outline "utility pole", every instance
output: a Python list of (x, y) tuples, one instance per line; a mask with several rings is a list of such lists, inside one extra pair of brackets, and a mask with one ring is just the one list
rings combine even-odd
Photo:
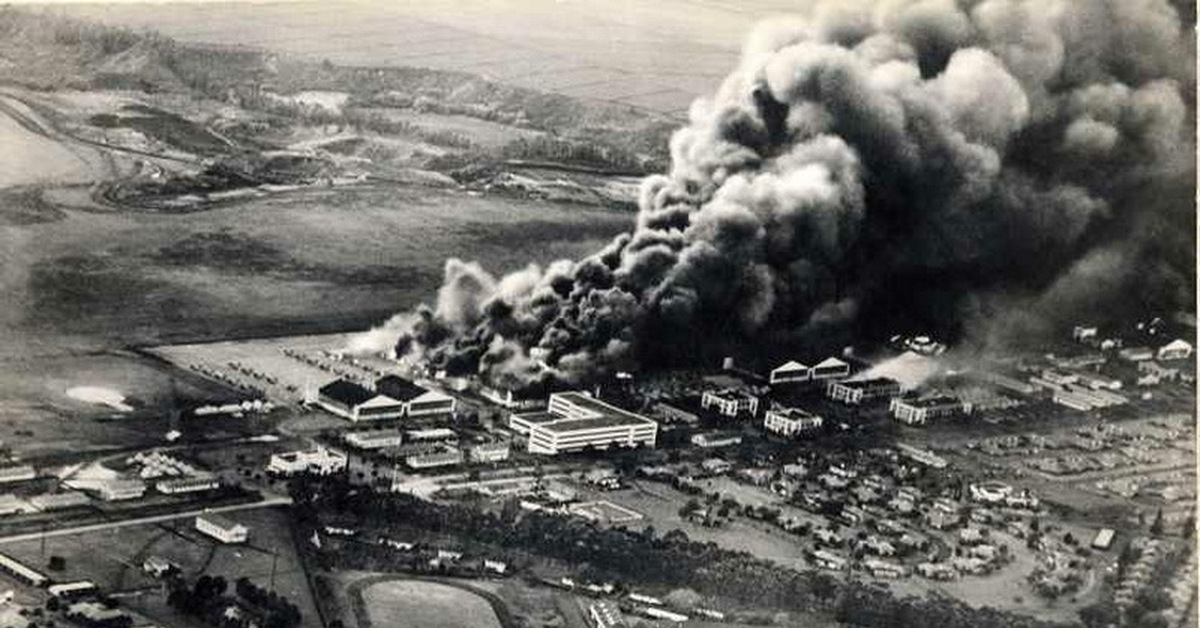
[(275, 581), (277, 570), (277, 566), (278, 552), (276, 548), (272, 548), (272, 562), (270, 575), (269, 588), (270, 591), (274, 592), (275, 586)]

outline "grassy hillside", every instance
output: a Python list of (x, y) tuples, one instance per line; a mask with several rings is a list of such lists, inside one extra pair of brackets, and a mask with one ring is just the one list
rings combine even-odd
[[(184, 94), (234, 106), (264, 116), (258, 130), (277, 131), (279, 127), (329, 125), (358, 132), (415, 139), (435, 146), (429, 165), (446, 170), (513, 158), (569, 162), (574, 164), (646, 172), (662, 169), (666, 160), (667, 137), (678, 121), (658, 114), (626, 106), (587, 102), (496, 83), (464, 73), (414, 68), (358, 68), (291, 60), (263, 51), (178, 43), (156, 34), (92, 24), (10, 7), (0, 8), (0, 82), (41, 90), (116, 90), (155, 95)], [(523, 131), (544, 134), (543, 138), (520, 137), (502, 146), (482, 146), (460, 131), (396, 120), (389, 112), (470, 118)], [(327, 107), (297, 100), (292, 95), (325, 91), (345, 99), (341, 107)], [(242, 136), (253, 143), (258, 133), (247, 133)]]

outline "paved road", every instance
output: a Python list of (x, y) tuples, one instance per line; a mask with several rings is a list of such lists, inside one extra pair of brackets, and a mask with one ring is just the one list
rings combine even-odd
[(286, 505), (293, 503), (289, 496), (274, 496), (255, 502), (190, 510), (167, 514), (136, 518), (50, 530), (18, 534), (0, 537), (0, 544), (19, 542), (39, 539), (43, 537), (53, 537), (80, 534), (137, 525), (160, 523), (177, 519), (192, 517), (207, 513), (227, 512)]

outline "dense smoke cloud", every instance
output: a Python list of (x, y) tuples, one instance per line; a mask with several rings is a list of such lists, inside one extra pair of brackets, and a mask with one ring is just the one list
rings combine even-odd
[(689, 123), (670, 140), (671, 171), (645, 179), (635, 228), (592, 256), (497, 278), (475, 265), (451, 259), (436, 305), (393, 321), (400, 353), (417, 355), (452, 372), (479, 372), (500, 385), (519, 386), (552, 380), (579, 381), (633, 366), (693, 359), (734, 344), (817, 342), (835, 328), (871, 337), (917, 326), (960, 342), (999, 342), (1054, 326), (1092, 309), (1171, 308), (1190, 303), (1193, 277), (1192, 206), (1194, 57), (1176, 9), (1162, 0), (889, 0), (858, 2), (822, 2), (798, 18), (767, 22), (747, 39), (740, 63), (713, 96), (693, 103)]

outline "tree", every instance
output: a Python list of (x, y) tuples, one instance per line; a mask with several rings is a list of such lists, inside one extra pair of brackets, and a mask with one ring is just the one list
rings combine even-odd
[(1164, 530), (1163, 511), (1161, 507), (1157, 510), (1155, 518), (1150, 527), (1150, 532), (1153, 536), (1157, 537), (1161, 536)]
[(49, 569), (53, 571), (60, 571), (65, 569), (66, 562), (64, 557), (57, 555), (53, 555), (49, 558), (48, 565)]
[(672, 606), (684, 610), (688, 610), (692, 609), (700, 604), (702, 600), (701, 595), (695, 591), (689, 588), (679, 588), (673, 590), (665, 596), (664, 600)]

